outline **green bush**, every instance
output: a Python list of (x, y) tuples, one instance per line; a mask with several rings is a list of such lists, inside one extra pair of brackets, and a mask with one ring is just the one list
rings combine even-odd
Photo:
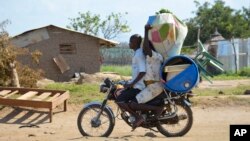
[(239, 75), (241, 76), (245, 76), (250, 77), (250, 67), (248, 68), (242, 68), (244, 69), (240, 70)]
[(237, 73), (230, 71), (225, 72), (221, 74), (217, 75), (212, 79), (215, 80), (229, 80), (244, 79), (249, 79), (250, 75), (250, 68), (244, 68), (242, 69)]

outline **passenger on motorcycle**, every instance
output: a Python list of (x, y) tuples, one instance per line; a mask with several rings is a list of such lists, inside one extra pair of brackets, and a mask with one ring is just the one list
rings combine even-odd
[[(148, 32), (151, 27), (147, 24), (145, 27), (145, 38), (143, 44), (142, 51), (144, 55), (146, 58), (145, 67), (146, 65), (146, 74), (144, 80), (144, 84), (148, 87), (144, 88), (142, 86), (139, 90), (139, 91), (134, 89), (135, 87), (131, 89), (128, 89), (122, 92), (118, 97), (117, 103), (120, 107), (134, 115), (136, 118), (136, 120), (133, 126), (133, 128), (135, 128), (141, 125), (144, 121), (143, 117), (135, 112), (137, 110), (141, 110), (143, 111), (150, 110), (154, 112), (156, 117), (160, 116), (161, 113), (163, 109), (163, 107), (153, 106), (145, 104), (147, 102), (151, 100), (160, 94), (163, 90), (160, 80), (160, 74), (159, 76), (160, 68), (160, 67), (163, 61), (163, 57), (158, 53), (155, 50), (153, 46), (149, 40), (148, 39)], [(135, 81), (131, 81), (133, 82), (129, 84), (129, 87), (133, 87)], [(132, 42), (130, 42), (130, 47), (132, 48), (133, 46)], [(136, 50), (137, 50), (141, 49), (139, 45)], [(132, 70), (133, 72), (134, 70), (134, 65)], [(140, 79), (141, 83), (142, 79)], [(125, 102), (120, 102), (123, 101)]]
[(151, 100), (157, 96), (162, 93), (163, 89), (162, 85), (160, 81), (161, 80), (160, 75), (160, 68), (163, 62), (163, 58), (160, 53), (156, 52), (156, 51), (151, 42), (149, 41), (148, 36), (148, 32), (151, 28), (151, 26), (150, 25), (146, 25), (145, 28), (145, 35), (143, 45), (143, 52), (146, 57), (146, 74), (144, 78), (144, 82), (146, 86), (146, 88), (142, 90), (139, 94), (136, 95), (136, 99), (138, 103), (145, 103)]
[[(163, 88), (161, 83), (160, 80), (160, 69), (163, 62), (163, 58), (161, 54), (157, 53), (151, 42), (149, 41), (148, 36), (148, 32), (151, 28), (151, 26), (146, 24), (145, 29), (145, 34), (143, 44), (143, 52), (146, 57), (146, 74), (143, 79), (146, 86), (139, 94), (137, 94), (135, 98), (131, 100), (130, 104), (128, 105), (130, 106), (132, 110), (149, 111), (153, 111), (157, 119), (161, 114), (163, 110), (163, 107), (154, 106), (146, 104), (148, 102), (153, 99), (159, 95), (163, 92)], [(141, 123), (144, 123), (140, 121), (140, 117), (138, 123), (136, 123), (135, 127), (139, 127)]]

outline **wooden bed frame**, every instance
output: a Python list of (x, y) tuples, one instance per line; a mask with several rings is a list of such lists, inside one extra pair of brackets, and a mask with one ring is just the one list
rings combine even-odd
[(22, 88), (21, 88), (20, 88), (0, 87), (0, 105), (13, 106), (33, 107), (34, 108), (48, 108), (49, 110), (50, 122), (52, 122), (53, 110), (55, 108), (59, 105), (63, 103), (64, 103), (64, 111), (67, 111), (67, 100), (69, 97), (69, 92), (67, 91), (53, 90), (40, 89)]

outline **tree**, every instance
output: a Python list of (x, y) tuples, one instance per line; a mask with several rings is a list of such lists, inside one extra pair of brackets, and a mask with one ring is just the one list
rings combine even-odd
[(8, 80), (11, 80), (11, 86), (16, 87), (20, 87), (18, 75), (16, 69), (16, 63), (15, 59), (16, 59), (17, 52), (15, 52), (13, 47), (10, 43), (9, 41), (9, 37), (7, 32), (5, 29), (6, 25), (9, 24), (9, 21), (7, 20), (0, 23), (0, 77), (1, 75), (0, 85), (6, 85), (8, 82)]
[(105, 20), (102, 20), (100, 15), (98, 14), (93, 14), (93, 16), (89, 10), (88, 12), (84, 13), (80, 13), (79, 11), (79, 16), (75, 18), (70, 18), (70, 23), (67, 27), (67, 28), (72, 29), (76, 31), (83, 32), (83, 33), (98, 36), (96, 35), (102, 34), (101, 36), (107, 39), (112, 39), (116, 38), (119, 34), (131, 31), (127, 23), (127, 21), (122, 19), (123, 15), (124, 14), (118, 13), (112, 13), (105, 18)]
[(34, 63), (38, 64), (39, 62), (39, 58), (42, 54), (38, 51), (35, 51), (29, 54), (28, 54), (28, 50), (22, 48), (14, 47), (11, 43), (8, 32), (5, 30), (6, 26), (6, 25), (10, 23), (7, 19), (6, 21), (0, 22), (0, 86), (5, 86), (20, 87), (20, 85), (23, 87), (36, 87), (36, 84), (37, 80), (41, 79), (41, 77), (42, 71), (38, 70), (34, 70), (28, 67), (23, 65), (17, 61), (16, 60), (17, 56), (19, 55), (31, 55), (34, 60)]
[(248, 8), (243, 7), (243, 19), (248, 23), (245, 23), (245, 25), (244, 29), (246, 29), (246, 31), (249, 31), (247, 32), (243, 32), (246, 33), (242, 35), (245, 37), (249, 37), (250, 33), (250, 7)]
[(95, 15), (97, 14), (92, 15), (89, 11), (85, 13), (80, 13), (79, 11), (79, 17), (75, 18), (69, 19), (71, 21), (70, 25), (67, 26), (67, 28), (72, 29), (76, 31), (82, 32), (86, 34), (97, 35), (99, 30), (100, 21), (101, 19), (100, 20), (100, 15)]
[(201, 41), (205, 42), (206, 41), (210, 38), (210, 35), (214, 33), (216, 27), (220, 33), (227, 39), (234, 37), (237, 38), (245, 37), (249, 37), (250, 35), (250, 31), (249, 27), (250, 25), (249, 21), (248, 21), (244, 19), (249, 19), (249, 10), (243, 8), (243, 10), (235, 10), (224, 4), (226, 3), (222, 0), (215, 0), (213, 5), (208, 2), (206, 2), (201, 5), (198, 1), (195, 1), (196, 6), (198, 10), (194, 11), (194, 12), (196, 16), (187, 20), (186, 23), (189, 29), (189, 31), (187, 35), (187, 37), (184, 44), (187, 45), (193, 45), (197, 40), (197, 32), (200, 27), (201, 32), (200, 37)]

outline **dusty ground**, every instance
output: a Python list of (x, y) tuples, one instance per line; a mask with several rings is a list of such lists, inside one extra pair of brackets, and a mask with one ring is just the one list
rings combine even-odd
[[(77, 128), (76, 123), (76, 119), (81, 108), (81, 105), (76, 106), (70, 105), (68, 112), (60, 112), (61, 108), (57, 108), (57, 113), (54, 114), (52, 123), (49, 123), (48, 116), (46, 113), (31, 111), (23, 109), (3, 108), (0, 112), (0, 140), (3, 141), (52, 141), (50, 140), (67, 141), (89, 140), (102, 141), (112, 141), (125, 140), (123, 141), (133, 140), (137, 141), (140, 140), (157, 141), (166, 140), (166, 137), (165, 137), (159, 133), (156, 133), (147, 129), (139, 128), (132, 132), (130, 127), (124, 122), (120, 120), (116, 119), (116, 124), (114, 130), (109, 138), (100, 138), (82, 137)], [(167, 140), (180, 141), (229, 141), (229, 125), (234, 124), (250, 124), (250, 107), (246, 106), (237, 106), (215, 107), (198, 107), (193, 107), (194, 119), (193, 127), (191, 129), (185, 136), (176, 138), (167, 138)]]
[[(159, 141), (163, 140), (178, 141), (229, 141), (229, 126), (232, 124), (250, 124), (250, 109), (249, 104), (242, 106), (234, 105), (216, 106), (207, 104), (205, 105), (193, 107), (194, 121), (193, 126), (189, 132), (185, 136), (176, 138), (167, 138), (159, 133), (156, 133), (147, 129), (139, 128), (132, 132), (130, 127), (123, 121), (116, 119), (116, 124), (114, 130), (109, 138), (100, 138), (82, 137), (77, 128), (76, 121), (78, 114), (81, 109), (81, 105), (69, 105), (68, 112), (61, 112), (62, 108), (57, 108), (53, 118), (53, 122), (49, 123), (48, 117), (47, 113), (24, 109), (4, 107), (0, 108), (0, 141), (49, 141), (53, 140), (64, 141), (92, 140), (99, 141), (116, 141), (121, 140), (128, 141), (129, 140)], [(214, 87), (231, 87), (246, 84), (250, 84), (249, 80), (244, 80), (242, 81), (217, 81), (211, 84), (205, 82), (200, 85), (199, 88)]]

